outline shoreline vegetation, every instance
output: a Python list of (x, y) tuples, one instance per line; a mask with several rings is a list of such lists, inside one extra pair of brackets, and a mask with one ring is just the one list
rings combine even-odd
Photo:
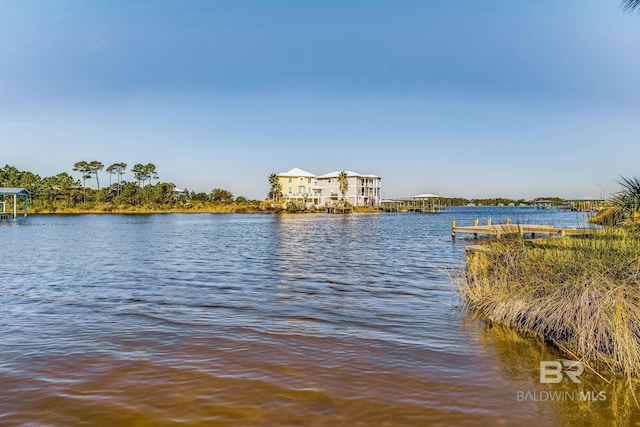
[(519, 237), (494, 241), (478, 250), (469, 252), (465, 271), (457, 280), (460, 292), (467, 306), (489, 322), (508, 326), (526, 334), (532, 334), (555, 346), (569, 357), (578, 358), (599, 372), (640, 376), (640, 231), (633, 229), (601, 229), (588, 236), (576, 236), (529, 241)]
[[(271, 204), (259, 203), (237, 203), (215, 204), (204, 204), (200, 206), (194, 206), (189, 208), (160, 206), (155, 207), (145, 206), (119, 206), (105, 205), (83, 208), (34, 209), (29, 208), (29, 214), (42, 215), (60, 215), (107, 214), (139, 215), (158, 214), (232, 214), (236, 213), (259, 214), (271, 214), (276, 213), (280, 214), (295, 213), (321, 213), (326, 211), (319, 209), (313, 210), (309, 209), (292, 212), (284, 208), (272, 207)], [(353, 213), (378, 213), (383, 212), (378, 208), (356, 207), (351, 209)], [(23, 213), (19, 209), (18, 213)]]
[[(0, 187), (25, 188), (29, 193), (29, 214), (99, 214), (110, 213), (133, 214), (170, 213), (292, 213), (325, 212), (328, 206), (311, 206), (303, 200), (286, 200), (275, 174), (268, 177), (270, 188), (265, 200), (251, 200), (242, 196), (235, 196), (229, 189), (215, 188), (208, 193), (191, 191), (179, 188), (173, 183), (160, 181), (156, 166), (151, 163), (134, 165), (128, 172), (133, 173), (133, 181), (126, 180), (127, 163), (115, 163), (107, 167), (99, 161), (78, 161), (73, 166), (72, 171), (80, 174), (80, 180), (65, 172), (44, 178), (33, 172), (20, 170), (10, 164), (0, 168)], [(444, 206), (533, 206), (540, 200), (560, 205), (568, 201), (555, 197), (540, 197), (533, 200), (501, 198), (472, 199), (457, 197), (442, 197), (439, 202)], [(343, 206), (354, 212), (377, 212), (380, 208), (351, 206), (345, 200), (338, 200), (336, 206)], [(106, 182), (103, 174), (108, 173), (108, 185), (99, 185)], [(342, 198), (348, 187), (345, 181)]]
[(640, 377), (640, 178), (623, 178), (621, 183), (623, 190), (612, 199), (609, 207), (590, 220), (604, 227), (588, 235), (570, 236), (526, 241), (522, 236), (499, 240), (491, 240), (485, 245), (468, 249), (466, 268), (453, 274), (465, 307), (488, 322), (510, 327), (525, 336), (533, 335), (554, 346), (567, 357), (581, 361), (599, 375), (626, 376), (629, 381)]

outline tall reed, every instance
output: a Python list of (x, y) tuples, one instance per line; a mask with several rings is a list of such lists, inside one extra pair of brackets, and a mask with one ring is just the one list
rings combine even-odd
[(490, 321), (537, 334), (565, 352), (593, 366), (605, 367), (612, 372), (636, 376), (640, 375), (640, 232), (626, 229), (598, 230), (589, 236), (557, 238), (528, 242), (521, 238), (505, 239), (490, 244), (477, 251), (468, 252), (466, 269), (458, 278), (460, 292), (468, 307), (482, 314)]

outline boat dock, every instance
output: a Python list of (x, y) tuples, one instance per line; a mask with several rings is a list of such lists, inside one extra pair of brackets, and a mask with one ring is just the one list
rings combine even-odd
[[(6, 188), (0, 187), (0, 219), (4, 220), (10, 218), (17, 219), (17, 204), (18, 196), (23, 197), (24, 204), (23, 213), (24, 217), (26, 218), (28, 214), (28, 205), (29, 193), (26, 189), (22, 188)], [(6, 211), (7, 205), (6, 197), (12, 198), (13, 203), (13, 209), (12, 214)]]
[(429, 194), (425, 193), (416, 195), (410, 198), (386, 199), (381, 200), (380, 205), (381, 209), (386, 212), (407, 212), (434, 213), (441, 213), (446, 211), (446, 206), (440, 203), (440, 199), (441, 197), (435, 194)]
[(533, 239), (538, 234), (545, 234), (549, 236), (556, 235), (562, 236), (569, 235), (578, 235), (589, 234), (593, 231), (589, 229), (557, 228), (551, 225), (517, 224), (511, 224), (509, 219), (507, 218), (504, 224), (492, 224), (491, 219), (487, 219), (486, 225), (478, 225), (478, 220), (475, 218), (473, 226), (458, 226), (456, 221), (452, 221), (452, 239), (455, 240), (458, 233), (466, 233), (474, 235), (474, 239), (478, 239), (478, 235), (493, 236), (499, 239), (504, 235), (509, 235), (518, 234), (522, 235), (529, 234)]

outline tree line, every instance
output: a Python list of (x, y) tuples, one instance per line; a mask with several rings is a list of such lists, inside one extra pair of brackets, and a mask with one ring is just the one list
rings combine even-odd
[[(235, 197), (230, 191), (220, 188), (215, 188), (209, 193), (191, 191), (178, 189), (175, 184), (161, 181), (154, 163), (136, 164), (128, 171), (126, 163), (115, 163), (106, 167), (101, 161), (83, 161), (75, 162), (71, 172), (79, 172), (80, 176), (78, 179), (67, 172), (62, 172), (53, 176), (43, 177), (30, 171), (23, 171), (11, 165), (6, 165), (0, 169), (0, 187), (10, 187), (25, 188), (30, 194), (30, 207), (36, 210), (79, 209), (93, 209), (99, 206), (111, 205), (121, 207), (133, 206), (155, 208), (189, 208), (209, 203), (250, 203), (243, 196)], [(108, 186), (101, 185), (101, 172), (109, 175)], [(127, 172), (132, 172), (133, 180), (124, 179)]]

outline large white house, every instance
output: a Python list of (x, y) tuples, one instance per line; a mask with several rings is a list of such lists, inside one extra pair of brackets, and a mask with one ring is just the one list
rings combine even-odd
[[(381, 177), (374, 175), (365, 175), (350, 171), (345, 171), (347, 175), (348, 189), (345, 198), (352, 206), (379, 206), (381, 198)], [(335, 171), (317, 177), (317, 184), (316, 189), (319, 199), (319, 205), (323, 206), (330, 205), (342, 199), (338, 178), (340, 171)]]
[[(288, 171), (277, 174), (281, 189), (281, 196), (284, 201), (301, 202), (318, 206), (330, 206), (342, 199), (338, 178), (340, 171), (336, 171), (319, 176), (299, 168), (295, 168)], [(347, 175), (348, 188), (345, 198), (352, 206), (367, 206), (376, 207), (380, 205), (381, 197), (381, 177), (374, 175), (365, 175), (350, 171), (344, 171)]]
[(315, 205), (320, 204), (316, 190), (317, 182), (316, 175), (298, 168), (295, 168), (288, 171), (277, 174), (278, 179), (281, 187), (281, 195), (285, 201), (292, 201), (310, 203)]

